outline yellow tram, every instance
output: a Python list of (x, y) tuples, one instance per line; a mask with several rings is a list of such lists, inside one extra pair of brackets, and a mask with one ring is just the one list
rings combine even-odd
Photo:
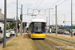
[(42, 19), (33, 19), (30, 24), (29, 27), (29, 34), (32, 39), (45, 39), (46, 34), (45, 33), (46, 21)]

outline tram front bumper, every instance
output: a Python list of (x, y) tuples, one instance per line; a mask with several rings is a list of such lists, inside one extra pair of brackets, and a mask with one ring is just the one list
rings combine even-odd
[(45, 34), (38, 34), (34, 33), (36, 34), (31, 34), (31, 38), (45, 38)]

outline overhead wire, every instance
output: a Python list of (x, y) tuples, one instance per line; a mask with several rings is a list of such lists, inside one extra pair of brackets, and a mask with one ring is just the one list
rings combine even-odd
[[(59, 0), (57, 0), (54, 4), (49, 7), (51, 7), (55, 5)], [(59, 6), (65, 2), (66, 0), (63, 1), (63, 2), (58, 5)], [(49, 9), (48, 7), (47, 9)]]
[(38, 0), (35, 6), (33, 7), (35, 8), (39, 2), (39, 0)]
[[(59, 0), (57, 0), (55, 3), (50, 6), (51, 7), (56, 4)], [(41, 1), (37, 8), (36, 9), (40, 6), (43, 0), (41, 0)], [(48, 7), (47, 9), (49, 9)]]
[[(39, 1), (39, 0), (38, 1), (36, 5), (37, 6), (36, 10), (37, 10), (37, 9), (41, 4), (43, 0), (41, 0), (40, 4), (38, 6), (37, 5)], [(57, 0), (55, 3), (50, 6), (51, 7), (55, 5), (59, 0)], [(66, 0), (63, 1), (63, 2), (58, 5), (59, 6), (65, 2)], [(49, 9), (48, 7), (47, 9)], [(46, 10), (46, 9), (45, 8), (45, 10)]]
[(40, 4), (36, 7), (38, 8), (40, 6), (43, 1), (44, 0), (41, 0)]
[[(40, 1), (38, 0), (36, 5), (35, 4), (35, 7), (38, 6), (37, 7), (36, 9), (32, 9), (35, 10), (39, 10), (37, 9), (38, 8), (41, 4), (43, 0), (41, 0), (40, 4), (39, 2)], [(39, 5), (37, 6), (38, 3), (39, 3)]]
[(57, 0), (55, 3), (50, 6), (51, 7), (55, 5), (59, 0)]
[[(39, 0), (38, 0), (35, 6), (33, 7), (35, 8), (39, 2)], [(30, 9), (34, 9), (32, 8), (27, 8)], [(28, 10), (27, 11), (28, 13)]]
[(65, 0), (62, 2), (57, 6), (59, 6), (65, 2), (67, 0)]

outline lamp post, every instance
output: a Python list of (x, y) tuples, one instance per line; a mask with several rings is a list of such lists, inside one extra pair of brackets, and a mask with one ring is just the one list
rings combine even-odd
[(18, 0), (16, 0), (16, 38), (17, 36), (18, 27), (17, 29), (18, 26)]
[(5, 2), (8, 0), (4, 0), (4, 37), (3, 44), (3, 48), (7, 47), (6, 46), (6, 7), (7, 3)]

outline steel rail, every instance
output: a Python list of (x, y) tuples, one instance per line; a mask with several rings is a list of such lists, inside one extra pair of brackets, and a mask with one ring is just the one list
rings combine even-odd
[(35, 39), (34, 42), (39, 49), (40, 50), (45, 50), (37, 44), (39, 44)]
[(75, 42), (70, 41), (58, 38), (46, 35), (48, 37), (50, 37), (60, 40), (67, 42), (74, 44), (75, 44)]
[(60, 50), (63, 50), (61, 48), (51, 43), (46, 40), (43, 40), (46, 42), (51, 45)]

